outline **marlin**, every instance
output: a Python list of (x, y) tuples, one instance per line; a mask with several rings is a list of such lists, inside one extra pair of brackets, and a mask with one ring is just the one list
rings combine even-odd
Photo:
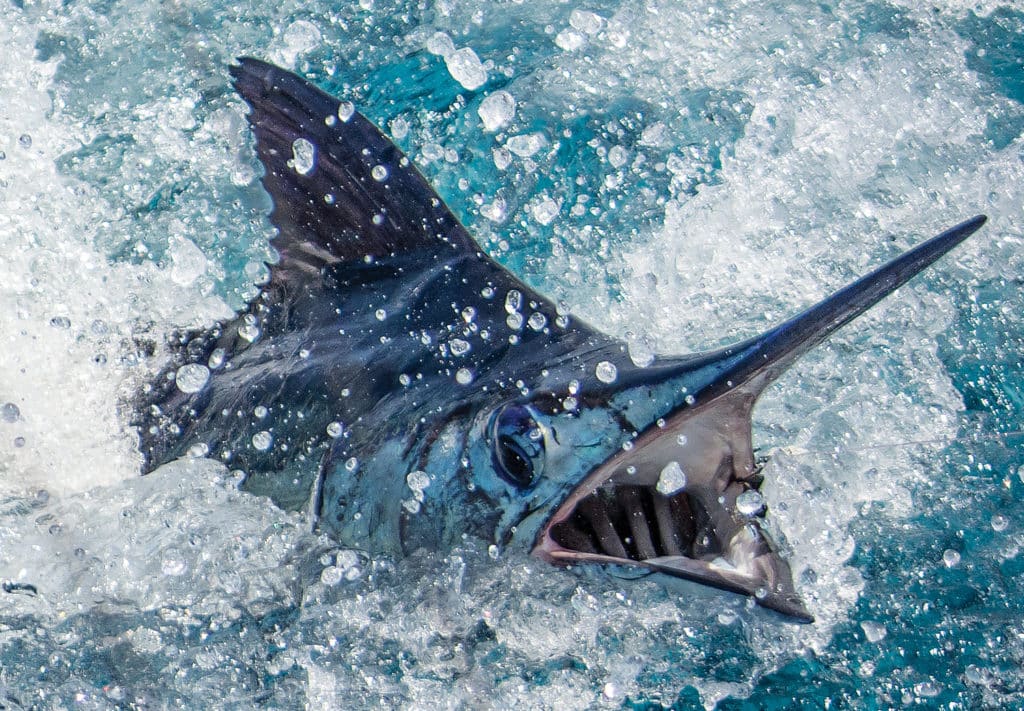
[(350, 103), (333, 98), (299, 76), (256, 59), (242, 58), (229, 70), (245, 103), (277, 234), (271, 241), (279, 256), (259, 294), (235, 317), (209, 329), (172, 336), (169, 366), (138, 398), (136, 418), (147, 472), (179, 456), (209, 455), (247, 473), (244, 487), (292, 510), (307, 509), (315, 525), (344, 545), (396, 557), (419, 549), (446, 552), (469, 536), (559, 565), (594, 564), (680, 578), (755, 597), (757, 604), (804, 622), (814, 621), (795, 589), (790, 566), (766, 531), (766, 506), (759, 492), (763, 480), (751, 440), (751, 411), (762, 392), (797, 359), (978, 230), (987, 218), (980, 215), (934, 237), (766, 333), (708, 353), (658, 358), (643, 368), (632, 361), (624, 344), (562, 311), (486, 255), (406, 156)]

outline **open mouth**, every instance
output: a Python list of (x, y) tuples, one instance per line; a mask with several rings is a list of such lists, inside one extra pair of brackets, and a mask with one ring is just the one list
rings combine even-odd
[(682, 411), (661, 427), (654, 426), (637, 438), (632, 448), (621, 451), (600, 465), (577, 486), (556, 509), (537, 537), (534, 554), (552, 563), (564, 565), (583, 563), (629, 566), (686, 579), (754, 597), (758, 604), (803, 621), (813, 621), (793, 587), (790, 569), (762, 528), (765, 508), (758, 490), (761, 480), (755, 468), (750, 443), (749, 426), (723, 427), (722, 407)]
[(550, 540), (563, 550), (554, 549), (550, 551), (556, 558), (565, 553), (606, 556), (638, 563), (665, 556), (682, 556), (698, 559), (721, 554), (721, 546), (714, 534), (708, 514), (699, 500), (682, 490), (666, 496), (651, 486), (612, 485), (599, 488), (579, 501), (568, 517), (551, 526), (549, 532)]

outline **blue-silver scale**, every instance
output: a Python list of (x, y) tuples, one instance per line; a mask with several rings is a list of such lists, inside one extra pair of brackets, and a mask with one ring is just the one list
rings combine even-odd
[(280, 258), (258, 296), (235, 318), (205, 331), (178, 336), (168, 370), (140, 395), (137, 419), (147, 471), (188, 453), (207, 452), (248, 473), (245, 486), (289, 509), (307, 508), (314, 523), (343, 544), (375, 554), (402, 555), (423, 548), (444, 553), (471, 536), (561, 565), (598, 564), (682, 578), (753, 597), (758, 604), (804, 622), (814, 619), (795, 590), (790, 567), (766, 532), (762, 482), (751, 441), (751, 410), (762, 391), (799, 357), (974, 233), (986, 219), (981, 215), (934, 237), (767, 333), (713, 352), (658, 358), (644, 368), (633, 363), (623, 343), (568, 315), (487, 256), (402, 152), (360, 113), (288, 71), (248, 57), (232, 68), (235, 86), (246, 102), (278, 235), (272, 240)]

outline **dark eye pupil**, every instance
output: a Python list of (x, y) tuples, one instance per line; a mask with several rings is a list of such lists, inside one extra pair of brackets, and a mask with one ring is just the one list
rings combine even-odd
[(499, 436), (498, 441), (500, 456), (499, 464), (508, 481), (517, 487), (526, 488), (532, 483), (534, 473), (532, 464), (516, 443), (509, 436)]

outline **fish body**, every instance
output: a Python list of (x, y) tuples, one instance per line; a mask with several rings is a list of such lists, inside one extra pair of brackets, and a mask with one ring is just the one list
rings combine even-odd
[(246, 487), (290, 509), (306, 508), (317, 525), (343, 544), (376, 553), (403, 555), (418, 549), (448, 550), (469, 534), (504, 548), (527, 550), (550, 563), (617, 565), (696, 581), (754, 597), (759, 604), (805, 622), (813, 619), (794, 589), (790, 568), (764, 530), (765, 507), (751, 441), (751, 411), (760, 392), (800, 356), (975, 232), (986, 218), (976, 217), (924, 243), (803, 313), (760, 336), (709, 353), (661, 358), (642, 368), (630, 360), (625, 344), (566, 314), (487, 256), (399, 149), (361, 114), (291, 72), (245, 57), (232, 70), (236, 88), (250, 107), (249, 118), (270, 195), (279, 257), (259, 295), (234, 320), (176, 338), (171, 365), (139, 398), (137, 423), (147, 470), (186, 454), (210, 454), (248, 473)]

